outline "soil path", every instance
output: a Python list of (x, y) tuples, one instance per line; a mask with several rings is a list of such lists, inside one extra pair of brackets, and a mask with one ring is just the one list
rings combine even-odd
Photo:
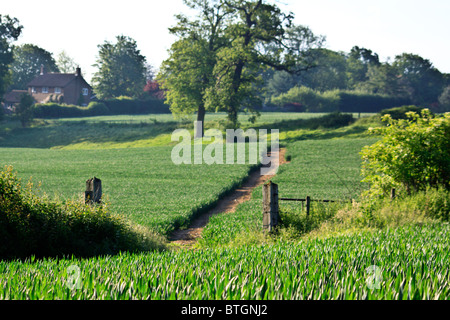
[[(203, 229), (207, 224), (211, 216), (217, 214), (234, 212), (236, 208), (239, 204), (249, 200), (251, 196), (253, 189), (261, 185), (275, 176), (277, 167), (287, 162), (285, 159), (285, 153), (286, 149), (280, 148), (279, 152), (273, 152), (274, 160), (274, 169), (266, 175), (262, 175), (259, 169), (251, 173), (241, 187), (235, 189), (232, 193), (221, 199), (218, 202), (214, 208), (197, 218), (193, 221), (188, 229), (181, 230), (177, 230), (170, 236), (170, 242), (180, 247), (190, 248), (197, 242), (197, 238), (201, 237)], [(268, 157), (272, 157), (272, 153), (268, 153)]]

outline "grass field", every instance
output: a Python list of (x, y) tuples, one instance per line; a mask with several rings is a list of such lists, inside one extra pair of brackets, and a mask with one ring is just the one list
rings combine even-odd
[[(127, 253), (86, 259), (73, 258), (14, 261), (0, 261), (0, 299), (250, 299), (449, 299), (449, 224), (440, 222), (374, 230), (352, 229), (345, 232), (305, 237), (288, 237), (288, 232), (261, 242), (262, 232), (261, 188), (256, 188), (250, 201), (240, 205), (235, 213), (214, 216), (205, 230), (197, 250), (179, 250), (134, 254)], [(175, 165), (169, 160), (173, 145), (168, 145), (173, 128), (191, 128), (189, 123), (174, 121), (170, 115), (148, 115), (55, 120), (25, 130), (12, 123), (2, 124), (0, 128), (0, 165), (12, 164), (24, 180), (31, 176), (35, 182), (42, 181), (42, 191), (65, 198), (83, 197), (86, 179), (96, 176), (102, 179), (104, 192), (113, 211), (137, 223), (166, 235), (180, 225), (187, 225), (191, 218), (213, 204), (221, 196), (236, 186), (248, 175), (251, 165)], [(273, 181), (279, 183), (280, 196), (337, 199), (356, 198), (362, 188), (359, 174), (360, 162), (359, 152), (363, 146), (377, 140), (364, 133), (370, 123), (363, 120), (351, 125), (338, 128), (309, 128), (317, 114), (262, 114), (256, 128), (280, 128), (280, 142), (287, 150), (290, 162), (281, 167)], [(221, 114), (209, 116), (208, 127), (218, 126), (225, 117)], [(281, 203), (280, 210), (298, 210), (298, 205)], [(244, 116), (241, 121), (244, 128), (251, 126)]]

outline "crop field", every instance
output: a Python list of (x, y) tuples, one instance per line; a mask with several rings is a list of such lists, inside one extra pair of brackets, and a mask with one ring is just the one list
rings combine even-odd
[(1, 149), (1, 165), (11, 164), (23, 180), (27, 180), (30, 176), (35, 185), (42, 181), (41, 190), (51, 196), (68, 199), (84, 198), (85, 180), (95, 176), (102, 180), (103, 193), (113, 212), (123, 215), (134, 222), (166, 235), (178, 227), (187, 224), (198, 212), (203, 212), (217, 201), (219, 197), (237, 186), (247, 176), (253, 165), (209, 165), (205, 164), (193, 165), (175, 165), (171, 160), (171, 147), (166, 147), (147, 148), (88, 150), (3, 149)]
[(19, 262), (0, 262), (0, 299), (158, 299), (207, 299), (211, 300), (222, 299), (240, 300), (245, 299), (390, 299), (437, 299), (446, 300), (450, 298), (449, 245), (450, 227), (441, 224), (348, 235), (288, 244), (282, 243), (271, 246), (250, 246), (241, 248), (173, 251), (145, 254), (125, 254), (113, 257), (102, 257), (85, 260), (72, 259)]
[[(360, 183), (360, 159), (359, 152), (363, 146), (375, 142), (373, 138), (360, 139), (307, 140), (293, 143), (288, 145), (288, 152), (287, 156), (291, 161), (280, 167), (275, 177), (271, 180), (278, 185), (279, 196), (286, 198), (305, 198), (309, 196), (314, 199), (342, 200), (355, 198), (365, 186)], [(262, 228), (262, 187), (258, 187), (253, 191), (251, 200), (239, 206), (236, 212), (213, 216), (204, 231), (204, 235), (201, 242), (210, 246), (229, 243), (237, 235), (253, 230), (258, 230)], [(286, 202), (280, 201), (280, 208), (291, 207), (301, 208), (301, 204), (297, 202)]]
[[(74, 257), (0, 261), (0, 299), (76, 299), (125, 300), (132, 299), (207, 300), (228, 299), (232, 300), (375, 299), (450, 299), (449, 248), (450, 225), (441, 222), (406, 226), (396, 229), (360, 230), (326, 236), (294, 239), (280, 237), (270, 242), (261, 242), (262, 212), (262, 187), (253, 189), (252, 199), (239, 205), (235, 212), (211, 217), (195, 250), (169, 248), (163, 252), (131, 253), (82, 259)], [(94, 176), (102, 179), (103, 192), (111, 211), (165, 236), (181, 226), (186, 227), (193, 218), (211, 207), (223, 196), (239, 185), (255, 167), (249, 164), (217, 165), (175, 165), (171, 160), (170, 132), (177, 127), (192, 129), (184, 123), (173, 121), (170, 115), (152, 115), (85, 118), (81, 119), (63, 119), (33, 128), (3, 128), (0, 135), (0, 165), (12, 165), (22, 179), (31, 177), (36, 186), (41, 181), (40, 191), (64, 199), (83, 199), (86, 180)], [(260, 126), (277, 128), (280, 121), (288, 121), (280, 130), (280, 144), (286, 148), (289, 162), (282, 166), (272, 181), (278, 184), (281, 197), (345, 200), (356, 199), (365, 186), (360, 183), (360, 148), (377, 140), (362, 133), (366, 128), (359, 125), (334, 129), (295, 127), (299, 122), (320, 116), (299, 114), (289, 126), (289, 114), (279, 115), (273, 113), (262, 115)], [(280, 211), (300, 211), (302, 206), (298, 203), (280, 202)], [(208, 124), (212, 127), (224, 119), (224, 115), (213, 115)], [(251, 125), (244, 116), (242, 122), (245, 129)], [(83, 130), (89, 135), (84, 139)]]

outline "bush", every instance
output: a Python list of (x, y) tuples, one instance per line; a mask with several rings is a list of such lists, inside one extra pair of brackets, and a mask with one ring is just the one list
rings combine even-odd
[(121, 218), (110, 214), (106, 205), (100, 205), (90, 206), (81, 201), (60, 201), (50, 200), (47, 196), (39, 197), (33, 193), (33, 188), (30, 182), (23, 188), (12, 167), (8, 166), (5, 170), (0, 172), (0, 258), (6, 259), (23, 258), (33, 255), (37, 257), (62, 256), (72, 255), (85, 257), (94, 255), (113, 254), (123, 251), (140, 251), (152, 250), (160, 247), (158, 240), (148, 232), (140, 230), (136, 232), (129, 223)]
[(383, 95), (353, 91), (339, 91), (339, 101), (338, 110), (342, 112), (379, 112), (384, 109), (390, 108), (397, 107), (410, 104), (410, 100), (408, 99)]
[(151, 114), (166, 113), (170, 113), (169, 107), (161, 100), (154, 98), (150, 97), (145, 99), (134, 99), (127, 97), (123, 96), (113, 99), (105, 100), (103, 101), (110, 111), (110, 113), (115, 115), (128, 114)]
[(369, 196), (387, 196), (392, 188), (396, 188), (400, 192), (404, 192), (408, 194), (426, 189), (430, 187), (450, 189), (450, 113), (440, 116), (433, 116), (428, 109), (423, 109), (420, 115), (414, 112), (406, 113), (408, 119), (394, 120), (389, 113), (381, 118), (389, 125), (369, 130), (373, 133), (382, 135), (382, 139), (371, 146), (366, 146), (361, 152), (363, 161), (362, 168), (363, 181), (370, 183)]
[(422, 108), (417, 106), (411, 105), (409, 106), (404, 106), (382, 110), (380, 113), (381, 116), (385, 116), (386, 114), (390, 114), (391, 118), (395, 120), (402, 119), (407, 119), (407, 113), (410, 112), (414, 112), (421, 115), (421, 111), (425, 108)]

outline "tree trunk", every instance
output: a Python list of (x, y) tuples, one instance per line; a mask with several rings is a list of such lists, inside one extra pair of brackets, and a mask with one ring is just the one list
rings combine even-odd
[(197, 116), (197, 122), (199, 122), (197, 127), (195, 131), (195, 137), (193, 138), (202, 138), (204, 135), (204, 125), (205, 113), (206, 113), (204, 105), (203, 104), (198, 107)]

